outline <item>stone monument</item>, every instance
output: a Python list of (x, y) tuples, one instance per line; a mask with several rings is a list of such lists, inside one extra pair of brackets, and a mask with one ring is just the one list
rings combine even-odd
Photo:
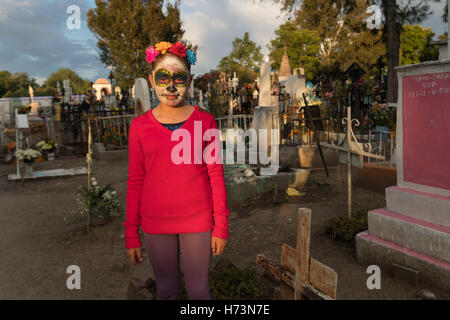
[(141, 115), (148, 111), (151, 107), (150, 97), (150, 93), (147, 81), (143, 78), (139, 78), (135, 80), (134, 89), (134, 95), (136, 102), (135, 112), (137, 116)]
[(450, 146), (448, 140), (450, 136), (450, 58), (442, 60), (398, 67), (399, 89), (399, 97), (397, 113), (397, 185), (386, 189), (386, 208), (371, 211), (368, 215), (368, 231), (358, 234), (356, 238), (358, 260), (366, 264), (378, 264), (382, 271), (388, 270), (397, 275), (408, 275), (416, 284), (419, 280), (431, 283), (446, 290), (450, 290)]
[[(268, 158), (267, 160), (263, 161), (260, 160), (266, 157), (270, 157), (271, 165), (271, 169), (278, 165), (279, 161), (279, 157), (278, 152), (279, 148), (279, 107), (272, 105), (270, 68), (271, 62), (264, 62), (261, 68), (261, 74), (259, 80), (260, 84), (259, 101), (259, 105), (254, 108), (253, 115), (252, 129), (255, 129), (258, 135), (258, 141), (264, 138), (264, 130), (266, 130), (267, 136), (266, 134), (267, 140), (262, 143), (267, 150), (261, 149), (261, 144), (259, 141), (258, 152), (258, 165), (267, 165)], [(262, 169), (261, 174), (264, 175), (269, 175), (277, 173), (269, 170), (265, 174)], [(277, 132), (276, 136), (272, 136), (272, 131)], [(255, 154), (249, 154), (250, 158), (255, 157)]]

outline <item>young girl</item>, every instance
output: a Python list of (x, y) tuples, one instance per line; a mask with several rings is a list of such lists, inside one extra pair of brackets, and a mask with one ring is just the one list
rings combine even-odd
[[(186, 104), (184, 99), (192, 81), (190, 68), (196, 61), (196, 52), (180, 42), (173, 44), (163, 42), (147, 49), (147, 61), (152, 65), (152, 72), (149, 79), (161, 103), (157, 107), (134, 119), (130, 127), (129, 140), (129, 169), (127, 194), (126, 243), (127, 253), (132, 263), (137, 266), (143, 262), (139, 232), (140, 225), (144, 233), (146, 247), (155, 276), (158, 300), (175, 300), (180, 286), (179, 249), (181, 250), (185, 285), (189, 299), (202, 300), (210, 300), (209, 276), (211, 249), (214, 255), (221, 255), (227, 243), (229, 210), (227, 206), (227, 198), (220, 147), (220, 138), (211, 134), (217, 126), (214, 116), (196, 106)], [(203, 161), (203, 149), (213, 147), (215, 151), (214, 161)], [(199, 148), (198, 136), (202, 140)], [(197, 161), (200, 153), (201, 161)], [(180, 157), (187, 161), (179, 161)], [(180, 143), (185, 147), (180, 149)]]

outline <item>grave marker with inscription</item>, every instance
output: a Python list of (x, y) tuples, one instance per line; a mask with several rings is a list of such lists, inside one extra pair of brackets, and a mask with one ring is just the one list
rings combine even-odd
[(365, 263), (376, 264), (387, 270), (400, 266), (405, 270), (418, 273), (420, 281), (427, 281), (446, 290), (450, 290), (450, 121), (450, 60), (439, 61), (399, 67), (398, 71), (399, 83), (399, 98), (397, 114), (397, 186), (386, 188), (386, 208), (370, 211), (368, 217), (369, 230), (360, 234), (356, 237), (358, 260)]

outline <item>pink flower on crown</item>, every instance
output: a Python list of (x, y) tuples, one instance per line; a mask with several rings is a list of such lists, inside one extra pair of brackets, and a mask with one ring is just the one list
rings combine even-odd
[(187, 49), (185, 45), (183, 43), (179, 42), (173, 44), (169, 51), (170, 52), (182, 58), (184, 58), (186, 57), (186, 53)]
[(155, 61), (157, 56), (159, 55), (159, 51), (155, 50), (156, 49), (152, 46), (146, 49), (146, 58), (147, 62), (151, 64)]

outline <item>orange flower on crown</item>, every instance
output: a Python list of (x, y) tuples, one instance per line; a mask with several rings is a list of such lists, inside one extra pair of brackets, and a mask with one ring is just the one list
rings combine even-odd
[(159, 50), (161, 54), (166, 54), (167, 51), (172, 47), (171, 43), (162, 41), (164, 42), (157, 43), (155, 47), (155, 48), (158, 52)]

